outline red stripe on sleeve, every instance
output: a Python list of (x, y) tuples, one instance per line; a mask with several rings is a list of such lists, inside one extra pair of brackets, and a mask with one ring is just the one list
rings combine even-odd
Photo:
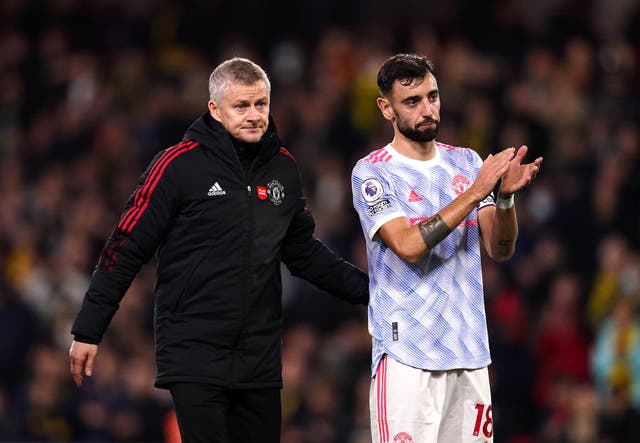
[(145, 180), (144, 184), (136, 193), (134, 197), (134, 203), (122, 217), (118, 227), (124, 231), (126, 226), (131, 220), (134, 215), (140, 208), (143, 204), (143, 202), (148, 196), (150, 188), (150, 184), (154, 181), (158, 172), (168, 160), (175, 152), (177, 150), (181, 149), (185, 146), (189, 145), (194, 142), (188, 141), (190, 142), (185, 142), (168, 149), (158, 160), (153, 166)]
[(294, 156), (287, 150), (285, 148), (281, 147), (279, 150), (279, 152), (291, 158), (295, 161), (296, 160)]
[(130, 209), (125, 213), (118, 224), (118, 228), (127, 234), (131, 232), (138, 221), (148, 206), (152, 194), (160, 178), (169, 164), (177, 157), (181, 154), (190, 150), (198, 146), (198, 142), (187, 141), (167, 150), (154, 165), (148, 175), (142, 187), (136, 193), (134, 197), (134, 203)]

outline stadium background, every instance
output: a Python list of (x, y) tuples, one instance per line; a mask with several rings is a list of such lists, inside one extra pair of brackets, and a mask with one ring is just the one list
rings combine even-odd
[[(482, 156), (505, 147), (529, 144), (532, 158), (542, 154), (546, 160), (535, 185), (516, 196), (521, 229), (516, 256), (503, 266), (485, 261), (486, 304), (489, 317), (496, 443), (573, 442), (638, 442), (640, 433), (640, 324), (636, 309), (640, 294), (640, 1), (624, 0), (375, 1), (353, 0), (282, 1), (60, 0), (2, 0), (0, 12), (0, 441), (85, 442), (175, 442), (175, 427), (167, 393), (153, 388), (152, 310), (153, 264), (146, 266), (131, 287), (102, 344), (94, 376), (84, 389), (76, 390), (68, 373), (69, 329), (100, 250), (145, 165), (157, 151), (179, 141), (186, 126), (206, 107), (208, 74), (217, 63), (233, 55), (249, 57), (265, 67), (273, 82), (272, 109), (283, 140), (302, 166), (319, 238), (366, 270), (362, 234), (350, 202), (350, 171), (356, 159), (390, 140), (391, 130), (375, 108), (375, 75), (383, 59), (396, 52), (421, 52), (431, 57), (437, 69), (443, 103), (440, 141), (476, 149)], [(368, 443), (369, 340), (364, 309), (347, 306), (296, 280), (285, 277), (283, 443)]]

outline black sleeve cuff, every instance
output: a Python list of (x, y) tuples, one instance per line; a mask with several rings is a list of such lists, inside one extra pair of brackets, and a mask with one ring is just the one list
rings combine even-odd
[(77, 334), (74, 334), (74, 339), (75, 341), (85, 343), (98, 345), (99, 343), (99, 341)]

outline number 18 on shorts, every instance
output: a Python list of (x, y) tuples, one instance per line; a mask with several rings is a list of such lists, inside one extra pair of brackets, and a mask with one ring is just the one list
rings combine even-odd
[(372, 443), (493, 443), (493, 427), (490, 388), (487, 368), (471, 370), (428, 371), (411, 367), (398, 362), (388, 355), (384, 355), (372, 380), (370, 391), (370, 408)]

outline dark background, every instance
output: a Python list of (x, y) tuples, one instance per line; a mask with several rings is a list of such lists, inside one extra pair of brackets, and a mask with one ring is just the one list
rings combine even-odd
[[(375, 107), (375, 76), (383, 60), (397, 52), (422, 52), (435, 63), (442, 99), (441, 142), (475, 149), (483, 156), (510, 146), (529, 145), (529, 159), (544, 155), (544, 168), (533, 185), (515, 196), (521, 232), (515, 257), (503, 265), (484, 260), (486, 300), (493, 362), (491, 366), (495, 443), (594, 443), (637, 442), (640, 438), (640, 324), (636, 310), (640, 294), (640, 3), (636, 0), (564, 1), (560, 0), (432, 1), (272, 1), (2, 0), (0, 8), (0, 441), (77, 442), (174, 442), (176, 429), (168, 394), (152, 387), (154, 375), (152, 317), (153, 262), (144, 268), (128, 292), (101, 345), (92, 379), (79, 391), (68, 374), (69, 330), (98, 256), (141, 172), (156, 152), (178, 142), (189, 123), (206, 109), (208, 74), (219, 62), (234, 55), (248, 57), (265, 67), (272, 81), (272, 110), (282, 139), (302, 167), (319, 238), (366, 270), (366, 259), (360, 226), (351, 205), (350, 172), (357, 159), (391, 141), (391, 129)], [(283, 443), (360, 443), (369, 441), (368, 406), (370, 350), (365, 308), (352, 308), (290, 277), (285, 272)]]

